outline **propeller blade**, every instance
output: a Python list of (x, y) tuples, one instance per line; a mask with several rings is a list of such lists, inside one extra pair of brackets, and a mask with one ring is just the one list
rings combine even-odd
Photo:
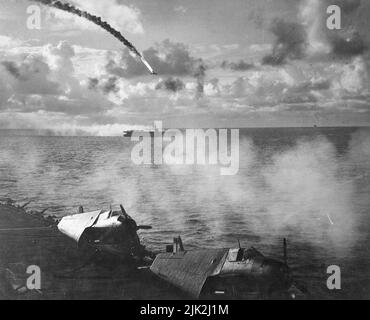
[(121, 211), (124, 215), (128, 216), (128, 215), (123, 206), (124, 205), (120, 205)]

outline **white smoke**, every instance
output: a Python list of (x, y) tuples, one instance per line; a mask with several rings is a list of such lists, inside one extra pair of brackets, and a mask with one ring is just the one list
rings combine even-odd
[[(296, 243), (308, 244), (313, 247), (345, 254), (356, 242), (359, 236), (358, 230), (362, 216), (357, 205), (369, 206), (366, 194), (356, 192), (358, 187), (364, 188), (368, 182), (370, 143), (369, 131), (364, 129), (353, 134), (347, 153), (340, 155), (331, 141), (324, 137), (296, 141), (294, 145), (276, 150), (257, 147), (251, 139), (242, 139), (241, 144), (240, 168), (238, 176), (220, 176), (218, 166), (133, 166), (130, 156), (132, 144), (126, 139), (118, 138), (112, 142), (111, 138), (101, 141), (109, 144), (109, 148), (104, 148), (92, 138), (83, 138), (82, 143), (95, 145), (93, 153), (90, 148), (72, 148), (67, 137), (62, 138), (60, 146), (50, 154), (36, 143), (31, 149), (19, 146), (11, 151), (3, 145), (0, 161), (0, 168), (8, 168), (6, 177), (3, 170), (1, 180), (15, 180), (15, 186), (3, 190), (0, 195), (14, 197), (11, 192), (21, 195), (23, 199), (30, 198), (42, 203), (44, 207), (51, 205), (58, 207), (57, 214), (73, 214), (72, 208), (82, 204), (88, 209), (105, 208), (122, 203), (139, 223), (152, 224), (155, 229), (146, 236), (154, 246), (161, 246), (173, 236), (180, 234), (197, 246), (234, 245), (238, 238), (244, 241), (262, 238), (268, 242), (278, 238), (287, 237)], [(68, 168), (65, 161), (56, 161), (62, 157), (68, 157)]]
[(301, 7), (301, 18), (307, 30), (308, 55), (317, 55), (326, 54), (330, 53), (331, 48), (327, 41), (325, 34), (323, 34), (323, 30), (325, 27), (325, 21), (323, 13), (325, 9), (322, 1), (318, 0), (303, 0)]

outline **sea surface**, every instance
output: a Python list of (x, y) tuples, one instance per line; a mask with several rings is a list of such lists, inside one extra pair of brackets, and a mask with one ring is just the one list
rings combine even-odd
[[(240, 129), (240, 162), (238, 174), (231, 176), (220, 176), (221, 165), (135, 165), (131, 159), (131, 153), (135, 144), (130, 138), (116, 137), (63, 137), (42, 135), (32, 131), (0, 130), (0, 198), (11, 198), (20, 203), (32, 202), (27, 208), (37, 210), (49, 208), (46, 214), (60, 217), (75, 213), (80, 204), (87, 210), (115, 208), (120, 204), (124, 205), (128, 213), (140, 224), (152, 225), (154, 229), (140, 233), (143, 243), (154, 251), (161, 251), (176, 236), (181, 235), (187, 248), (238, 247), (238, 240), (243, 247), (254, 246), (265, 254), (282, 260), (283, 253), (282, 238), (288, 238), (288, 261), (297, 279), (305, 284), (314, 297), (320, 299), (333, 299), (370, 298), (370, 128), (296, 128), (270, 129)], [(341, 270), (341, 290), (331, 291), (327, 289), (327, 268), (333, 265), (339, 266)]]

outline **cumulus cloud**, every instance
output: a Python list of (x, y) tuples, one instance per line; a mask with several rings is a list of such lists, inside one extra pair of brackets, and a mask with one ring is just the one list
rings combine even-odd
[(303, 20), (303, 24), (306, 28), (308, 33), (308, 42), (311, 50), (311, 54), (330, 54), (335, 58), (346, 58), (363, 54), (367, 48), (366, 42), (362, 36), (356, 29), (355, 25), (356, 21), (356, 13), (360, 10), (361, 4), (361, 0), (340, 0), (335, 3), (341, 8), (342, 16), (342, 29), (333, 31), (327, 28), (326, 23), (328, 17), (326, 13), (326, 8), (333, 3), (329, 0), (320, 1), (318, 0), (305, 0), (302, 5), (301, 16)]
[(339, 57), (349, 57), (361, 55), (368, 49), (364, 41), (358, 32), (353, 32), (346, 38), (342, 37), (338, 35), (331, 38), (330, 40), (332, 48), (332, 53)]
[(103, 79), (93, 78), (89, 78), (88, 83), (88, 88), (91, 90), (96, 90), (94, 91), (101, 90), (104, 94), (117, 93), (119, 90), (117, 83), (117, 80), (119, 80), (115, 77), (110, 77)]
[(98, 93), (93, 93), (78, 80), (75, 76), (74, 67), (72, 59), (75, 55), (74, 49), (66, 42), (62, 42), (55, 46), (51, 45), (46, 45), (39, 50), (39, 53), (21, 54), (16, 54), (11, 56), (12, 59), (3, 59), (0, 63), (0, 92), (2, 93), (0, 108), (4, 111), (9, 111), (21, 113), (29, 113), (44, 112), (49, 113), (56, 112), (71, 116), (79, 115), (77, 116), (95, 115), (106, 111), (111, 108), (111, 102)]
[[(128, 6), (115, 0), (102, 0), (98, 1), (80, 0), (72, 0), (71, 3), (80, 8), (93, 14), (101, 17), (112, 25), (115, 29), (136, 34), (141, 34), (145, 32), (141, 21), (141, 12), (133, 6)], [(45, 8), (43, 9), (51, 14), (47, 14), (47, 23), (50, 28), (55, 31), (71, 30), (75, 29), (90, 30), (96, 31), (101, 29), (84, 19), (56, 9), (50, 8)]]
[[(172, 42), (170, 40), (166, 40), (161, 43), (144, 51), (143, 54), (146, 59), (149, 63), (160, 75), (175, 76), (192, 76), (199, 71), (199, 65), (203, 65), (203, 61), (192, 56), (189, 50), (184, 44)], [(112, 56), (106, 66), (107, 72), (113, 75), (126, 78), (130, 78), (147, 75), (147, 70), (141, 61), (131, 55), (128, 50), (123, 50), (121, 57)]]
[(50, 80), (50, 66), (39, 56), (31, 56), (33, 55), (27, 57), (19, 64), (13, 61), (2, 61), (1, 64), (10, 77), (8, 78), (10, 83), (13, 87), (14, 93), (25, 94), (52, 95), (60, 93), (59, 86), (57, 83)]
[(181, 5), (174, 7), (174, 11), (181, 14), (186, 14), (188, 10), (187, 8)]
[(362, 57), (358, 57), (344, 66), (341, 61), (334, 61), (330, 64), (323, 63), (318, 66), (302, 63), (297, 66), (290, 65), (278, 68), (266, 66), (250, 70), (246, 75), (231, 81), (220, 78), (205, 82), (204, 89), (204, 94), (211, 102), (212, 110), (216, 112), (216, 106), (223, 108), (225, 112), (242, 112), (246, 114), (252, 112), (268, 112), (275, 113), (281, 111), (288, 111), (307, 112), (344, 109), (358, 112), (363, 111), (369, 96), (368, 92), (368, 74), (366, 70), (366, 63)]
[(15, 62), (11, 61), (3, 61), (1, 63), (6, 70), (13, 76), (18, 79), (21, 79), (22, 75), (20, 73), (19, 68), (16, 64)]
[(343, 66), (341, 70), (334, 70), (338, 74), (337, 79), (335, 82), (335, 88), (338, 95), (344, 95), (353, 94), (358, 95), (361, 93), (369, 93), (369, 76), (366, 63), (362, 57), (356, 57), (352, 62)]
[(263, 64), (279, 66), (284, 64), (290, 60), (316, 57), (325, 58), (349, 58), (364, 54), (368, 48), (368, 44), (355, 26), (355, 14), (360, 10), (361, 4), (361, 0), (342, 0), (335, 2), (342, 10), (342, 30), (329, 30), (326, 23), (328, 18), (327, 11), (328, 6), (334, 4), (329, 0), (303, 0), (301, 4), (300, 12), (298, 17), (301, 22), (288, 22), (280, 19), (274, 20), (271, 26), (271, 31), (276, 38), (272, 53), (263, 58)]
[(224, 61), (222, 62), (221, 67), (225, 69), (230, 69), (234, 71), (246, 71), (255, 68), (255, 66), (253, 63), (249, 63), (243, 60), (241, 60), (237, 62), (232, 62)]
[(183, 81), (177, 78), (173, 78), (171, 77), (164, 80), (160, 81), (156, 87), (157, 90), (167, 90), (173, 92), (177, 92), (183, 90), (185, 87), (185, 85)]
[(11, 48), (15, 46), (18, 46), (22, 44), (22, 41), (19, 40), (14, 38), (2, 35), (0, 35), (0, 49), (7, 49)]
[[(161, 43), (144, 51), (143, 53), (146, 59), (160, 75), (166, 77), (158, 82), (156, 78), (148, 78), (148, 73), (144, 65), (135, 57), (131, 56), (127, 49), (120, 54), (114, 52), (108, 53), (104, 72), (97, 77), (92, 77), (89, 82), (88, 87), (93, 90), (99, 90), (107, 94), (115, 93), (115, 102), (124, 101), (131, 93), (127, 83), (131, 81), (137, 81), (140, 77), (144, 78), (146, 82), (152, 82), (150, 93), (148, 93), (150, 97), (156, 96), (155, 90), (164, 90), (170, 93), (182, 91), (186, 86), (184, 79), (196, 79), (196, 84), (194, 90), (193, 98), (200, 99), (203, 95), (207, 68), (203, 60), (193, 57), (188, 48), (183, 43), (177, 43), (166, 40)], [(114, 90), (106, 90), (106, 83)]]
[[(152, 123), (153, 118), (176, 119), (187, 117), (192, 120), (213, 118), (226, 119), (234, 118), (241, 119), (270, 118), (297, 113), (314, 114), (330, 110), (367, 113), (370, 94), (368, 74), (369, 61), (365, 54), (367, 45), (362, 34), (358, 32), (350, 20), (361, 8), (358, 1), (343, 1), (344, 31), (328, 33), (323, 13), (323, 1), (301, 0), (301, 9), (291, 21), (274, 19), (271, 30), (275, 38), (274, 44), (228, 45), (209, 45), (204, 51), (168, 40), (157, 44), (144, 51), (144, 56), (159, 73), (159, 77), (151, 77), (141, 62), (127, 51), (111, 51), (88, 48), (78, 45), (72, 46), (65, 41), (55, 45), (43, 45), (39, 42), (25, 43), (9, 37), (0, 36), (0, 116), (3, 126), (5, 117), (21, 126), (32, 122), (36, 127), (43, 124), (35, 118), (52, 120), (44, 122), (50, 126), (57, 125), (64, 135), (67, 131), (79, 134), (80, 130), (94, 134), (101, 134), (105, 132), (120, 132), (119, 123)], [(265, 56), (263, 66), (251, 58)], [(96, 129), (87, 130), (89, 126)]]
[(315, 91), (329, 90), (331, 87), (331, 81), (327, 79), (321, 78), (317, 79), (313, 78), (313, 79), (308, 80), (301, 83), (295, 86), (294, 90), (293, 88), (292, 90), (298, 93), (302, 92)]

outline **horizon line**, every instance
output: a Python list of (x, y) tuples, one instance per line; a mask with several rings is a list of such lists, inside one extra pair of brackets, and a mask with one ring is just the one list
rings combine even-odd
[[(264, 130), (273, 129), (334, 129), (366, 129), (370, 128), (370, 125), (363, 126), (349, 125), (343, 125), (339, 126), (282, 126), (276, 127), (272, 126), (260, 127), (216, 127), (212, 128), (208, 127), (196, 127), (191, 128), (189, 127), (177, 128), (175, 127), (162, 129), (164, 131), (176, 129), (181, 130), (193, 130), (200, 129), (204, 130), (211, 129), (220, 130), (224, 129), (231, 130), (255, 130), (260, 129)], [(130, 129), (122, 130), (122, 134), (117, 134), (99, 135), (87, 132), (83, 130), (80, 131), (80, 134), (76, 134), (72, 129), (71, 134), (65, 133), (58, 132), (58, 130), (48, 129), (27, 129), (12, 128), (8, 129), (0, 129), (0, 131), (7, 132), (5, 131), (22, 132), (30, 132), (34, 133), (34, 136), (57, 137), (123, 137), (123, 133), (126, 131), (134, 131), (143, 132), (147, 130), (138, 130)]]

